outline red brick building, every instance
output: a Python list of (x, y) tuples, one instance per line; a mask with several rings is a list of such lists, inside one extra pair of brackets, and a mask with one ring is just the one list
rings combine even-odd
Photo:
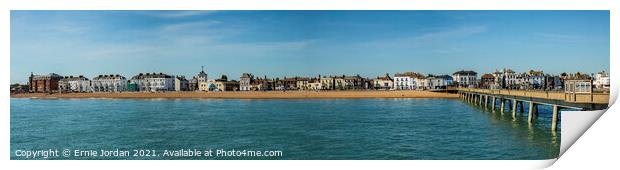
[(59, 80), (63, 79), (63, 77), (57, 74), (53, 73), (52, 73), (45, 75), (33, 75), (32, 72), (29, 78), (29, 92), (34, 93), (48, 93), (57, 92), (59, 87), (59, 83), (58, 85)]
[(491, 74), (485, 74), (481, 76), (481, 79), (479, 87), (481, 88), (490, 89), (495, 83), (495, 76), (494, 76)]

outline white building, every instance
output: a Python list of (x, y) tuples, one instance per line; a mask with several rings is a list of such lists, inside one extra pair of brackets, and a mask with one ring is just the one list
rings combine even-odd
[(95, 92), (117, 92), (126, 91), (127, 89), (127, 82), (126, 78), (117, 74), (115, 75), (100, 75), (96, 77), (93, 78), (91, 82), (92, 91)]
[(319, 80), (321, 79), (312, 79), (308, 84), (308, 89), (311, 90), (322, 90), (322, 85), (323, 83)]
[(393, 89), (400, 90), (414, 90), (416, 87), (415, 79), (419, 77), (420, 75), (416, 73), (412, 72), (406, 72), (404, 73), (396, 73), (394, 76), (393, 81), (394, 79), (394, 84)]
[(136, 83), (138, 87), (138, 91), (146, 92), (169, 91), (174, 91), (175, 89), (175, 77), (166, 74), (160, 73), (141, 73), (131, 78), (133, 79), (129, 80), (133, 83)]
[(606, 71), (601, 71), (594, 76), (594, 80), (593, 85), (597, 88), (602, 88), (609, 89), (610, 87), (610, 80), (609, 73), (605, 72)]
[(241, 77), (240, 78), (239, 85), (240, 83), (240, 91), (250, 91), (251, 89), (251, 83), (253, 82), (254, 78), (254, 76), (252, 74), (248, 73), (243, 73)]
[(426, 90), (430, 89), (430, 82), (427, 78), (427, 77), (420, 75), (414, 79), (414, 89), (419, 90)]
[(176, 76), (175, 78), (174, 87), (175, 91), (188, 91), (189, 89), (189, 81), (183, 76)]
[(453, 83), (453, 79), (451, 76), (447, 75), (443, 75), (437, 76), (429, 75), (426, 80), (427, 80), (426, 84), (428, 84), (427, 88), (432, 90), (443, 89), (447, 89), (447, 87)]
[(81, 75), (77, 77), (71, 76), (65, 76), (63, 79), (59, 80), (59, 91), (62, 92), (90, 92), (91, 90), (91, 83), (89, 79)]
[(393, 80), (389, 75), (390, 74), (387, 74), (383, 77), (377, 77), (377, 78), (373, 80), (373, 87), (376, 89), (381, 89), (388, 90), (393, 88), (394, 81)]
[(208, 79), (207, 75), (204, 71), (204, 69), (196, 76), (198, 89), (200, 91), (209, 91), (209, 85), (207, 81)]
[(531, 71), (527, 72), (524, 78), (525, 79), (524, 82), (526, 86), (522, 86), (523, 88), (532, 89), (540, 89), (544, 88), (546, 82), (545, 79), (546, 76), (544, 75), (543, 71), (539, 71), (529, 70)]
[(477, 73), (473, 71), (468, 71), (462, 70), (454, 73), (453, 74), (453, 80), (456, 84), (457, 86), (462, 87), (476, 87), (477, 83)]

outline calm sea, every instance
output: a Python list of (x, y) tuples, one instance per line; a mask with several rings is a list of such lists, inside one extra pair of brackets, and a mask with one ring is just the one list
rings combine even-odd
[(547, 108), (540, 108), (540, 115), (532, 125), (528, 125), (526, 114), (518, 116), (514, 121), (510, 113), (503, 114), (490, 112), (457, 99), (280, 99), (256, 100), (232, 99), (20, 99), (11, 98), (10, 103), (10, 137), (11, 159), (26, 159), (16, 156), (16, 151), (57, 149), (84, 150), (127, 150), (133, 155), (133, 150), (152, 150), (159, 155), (165, 150), (187, 149), (237, 151), (281, 151), (282, 155), (277, 157), (171, 157), (153, 156), (125, 157), (121, 156), (101, 157), (51, 157), (47, 159), (356, 159), (548, 159), (558, 157), (561, 134), (550, 131), (550, 113)]

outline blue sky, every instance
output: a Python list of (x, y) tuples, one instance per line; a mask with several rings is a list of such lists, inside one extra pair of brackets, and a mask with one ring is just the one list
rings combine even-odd
[(584, 72), (591, 73), (603, 70), (609, 71), (610, 49), (609, 11), (11, 11), (11, 83), (25, 83), (30, 72), (41, 74), (53, 72), (63, 75), (83, 75), (91, 77), (101, 74), (121, 74), (128, 78), (140, 72), (161, 72), (173, 75), (194, 76), (203, 64), (210, 78), (224, 74), (236, 80), (244, 71), (260, 76), (303, 76), (357, 74), (367, 77), (374, 77), (388, 73), (411, 71), (436, 74), (449, 74), (462, 69), (471, 69), (483, 74), (506, 67), (522, 72), (533, 69), (555, 74), (563, 72)]

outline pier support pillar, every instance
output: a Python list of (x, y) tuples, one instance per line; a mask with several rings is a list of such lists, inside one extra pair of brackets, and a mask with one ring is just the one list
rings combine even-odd
[(558, 105), (553, 105), (552, 121), (552, 128), (551, 126), (552, 131), (555, 131), (557, 129), (558, 113), (559, 110)]
[(505, 100), (504, 98), (500, 98), (500, 112), (503, 116), (504, 111), (505, 103), (504, 99)]
[[(520, 113), (522, 113), (524, 112), (524, 107), (523, 109), (524, 104), (523, 106), (523, 101), (521, 101), (519, 102), (520, 108)], [(520, 114), (522, 115), (524, 114)]]
[(538, 117), (539, 115), (539, 113), (538, 104), (534, 104), (534, 117)]
[(514, 120), (516, 117), (516, 113), (517, 101), (516, 99), (512, 99), (512, 116)]
[(529, 104), (528, 120), (529, 123), (532, 123), (534, 115), (537, 110), (537, 104), (534, 104), (536, 103), (530, 101)]
[(494, 112), (495, 111), (496, 97), (494, 96), (492, 97), (491, 106), (491, 110)]
[(484, 100), (484, 108), (487, 109), (488, 107), (488, 100), (489, 96), (487, 95), (485, 95)]

